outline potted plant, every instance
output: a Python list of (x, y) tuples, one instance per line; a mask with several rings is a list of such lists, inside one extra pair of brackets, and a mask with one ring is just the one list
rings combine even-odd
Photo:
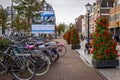
[(77, 28), (73, 28), (71, 31), (70, 38), (70, 43), (72, 44), (71, 47), (73, 49), (80, 49), (80, 40), (79, 35), (76, 29)]
[(116, 50), (116, 45), (117, 45), (114, 39), (112, 39), (112, 33), (109, 32), (108, 25), (108, 20), (106, 18), (100, 17), (95, 21), (96, 23), (96, 28), (94, 32), (93, 31), (91, 38), (92, 36), (92, 41), (91, 45), (93, 49), (92, 50), (91, 52), (93, 53), (92, 62), (93, 66), (97, 68), (110, 67), (115, 67), (119, 65), (119, 60), (116, 58), (118, 58), (118, 54)]

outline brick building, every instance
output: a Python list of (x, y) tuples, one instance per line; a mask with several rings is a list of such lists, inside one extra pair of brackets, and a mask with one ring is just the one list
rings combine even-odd
[(77, 19), (76, 17), (76, 28), (78, 32), (78, 33), (82, 33), (82, 29), (83, 23), (84, 15), (80, 15)]
[[(105, 17), (109, 20), (110, 13), (110, 9), (114, 7), (114, 4), (115, 0), (95, 0), (97, 1), (93, 3), (92, 6), (90, 13), (90, 17), (89, 20), (90, 24), (89, 25), (89, 30), (91, 34), (95, 29), (95, 27), (96, 23), (95, 25), (94, 20), (96, 20), (99, 16), (104, 17)], [(78, 33), (79, 32), (80, 33), (84, 32), (82, 30), (84, 29), (81, 27), (85, 27), (86, 38), (88, 35), (87, 36), (88, 32), (88, 22), (87, 15), (88, 17), (87, 12), (86, 10), (86, 14), (83, 16), (84, 15), (80, 15), (77, 19), (76, 25)]]

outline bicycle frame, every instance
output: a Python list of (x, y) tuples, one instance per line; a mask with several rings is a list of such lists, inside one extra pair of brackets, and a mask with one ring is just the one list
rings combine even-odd
[[(8, 59), (7, 59), (5, 64), (10, 64), (8, 66), (6, 66), (8, 68), (14, 65), (13, 64), (16, 65), (16, 67), (21, 68), (21, 66), (23, 66), (24, 65), (25, 66), (25, 64), (23, 64), (24, 61), (26, 61), (27, 58), (31, 59), (29, 58), (30, 55), (26, 55), (25, 53), (23, 56), (22, 54), (19, 54), (18, 53), (16, 54), (15, 50), (11, 49), (11, 47), (8, 47), (7, 50), (2, 54), (5, 55), (5, 57), (8, 57)], [(15, 58), (18, 59), (18, 61), (15, 60)], [(10, 51), (10, 54), (7, 53)], [(26, 55), (26, 56), (25, 56)]]

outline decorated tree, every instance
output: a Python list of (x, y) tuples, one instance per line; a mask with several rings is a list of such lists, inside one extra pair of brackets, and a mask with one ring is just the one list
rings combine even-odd
[(74, 49), (80, 49), (80, 40), (79, 35), (76, 29), (77, 28), (73, 28), (71, 31), (70, 38), (70, 43), (72, 44), (71, 48)]
[(80, 44), (80, 39), (77, 31), (76, 28), (74, 28), (71, 30), (70, 39), (70, 43), (76, 45)]
[(63, 38), (68, 42), (66, 43), (70, 44), (70, 38), (71, 30), (67, 30), (69, 31), (66, 31), (64, 35), (63, 34)]
[(108, 20), (106, 18), (100, 17), (95, 21), (96, 23), (96, 27), (95, 32), (93, 32), (91, 36), (92, 38), (92, 39), (91, 43), (90, 43), (93, 49), (91, 52), (93, 53), (93, 59), (98, 60), (110, 60), (117, 59), (118, 58), (118, 54), (116, 50), (116, 45), (117, 45), (114, 39), (112, 39), (112, 33), (109, 32), (108, 25)]

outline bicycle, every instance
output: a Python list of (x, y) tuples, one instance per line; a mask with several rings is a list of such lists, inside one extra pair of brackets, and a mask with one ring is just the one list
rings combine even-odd
[(52, 46), (48, 43), (42, 43), (40, 44), (36, 47), (40, 50), (49, 58), (51, 65), (53, 64), (59, 60), (59, 56), (58, 52), (54, 46)]
[[(36, 70), (35, 76), (36, 75), (37, 76), (41, 76), (45, 74), (45, 72), (46, 74), (49, 69), (50, 65), (50, 61), (47, 56), (43, 54), (40, 50), (36, 50), (35, 46), (31, 44), (30, 45), (26, 43), (30, 40), (24, 39), (23, 39), (19, 41), (15, 42), (17, 41), (12, 40), (8, 37), (5, 37), (8, 39), (12, 42), (18, 46), (15, 48), (15, 52), (19, 55), (24, 54), (32, 55), (30, 57), (31, 59), (34, 63)], [(34, 74), (34, 71), (31, 70), (30, 72), (33, 74)], [(23, 45), (25, 46), (27, 47), (23, 47)], [(21, 41), (23, 42), (20, 42)]]
[(56, 49), (58, 52), (60, 57), (64, 56), (67, 52), (67, 49), (65, 45), (56, 41), (55, 40), (56, 44), (55, 47), (56, 45)]
[(28, 54), (17, 54), (15, 50), (16, 46), (17, 45), (10, 45), (4, 52), (0, 52), (0, 65), (1, 69), (0, 70), (0, 74), (4, 74), (5, 72), (8, 73), (12, 73), (15, 78), (15, 79), (22, 80), (29, 80), (33, 79), (33, 78), (35, 75), (36, 69), (34, 63), (31, 58), (30, 56), (32, 55)]
[[(44, 53), (40, 50), (35, 49), (35, 46), (33, 45), (27, 44), (25, 48), (19, 43), (17, 43), (18, 47), (17, 48), (17, 52), (20, 53), (24, 53), (31, 54), (31, 58), (34, 62), (36, 68), (36, 72), (35, 75), (37, 76), (41, 76), (48, 72), (50, 65), (50, 61), (46, 55), (44, 55)], [(33, 72), (32, 71), (32, 73), (33, 73)]]
[[(32, 54), (32, 56), (31, 57), (34, 62), (36, 68), (36, 72), (35, 75), (37, 76), (41, 76), (47, 73), (49, 69), (51, 63), (50, 62), (50, 61), (46, 55), (43, 54), (45, 53), (43, 53), (39, 50), (35, 50), (33, 51), (29, 51), (28, 54)], [(33, 71), (32, 73), (34, 73)]]

